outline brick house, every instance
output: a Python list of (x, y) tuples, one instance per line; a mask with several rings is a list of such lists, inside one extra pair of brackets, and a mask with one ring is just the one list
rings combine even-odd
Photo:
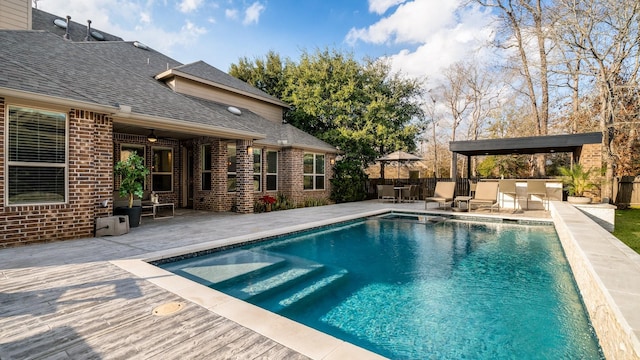
[(265, 194), (282, 194), (297, 202), (310, 198), (328, 198), (336, 148), (284, 122), (283, 117), (287, 104), (201, 61), (185, 65), (138, 42), (125, 41), (111, 34), (32, 8), (30, 0), (7, 0), (0, 3), (0, 195), (0, 245), (7, 246), (32, 242), (69, 239), (92, 236), (96, 218), (112, 215), (113, 194), (119, 185), (113, 174), (114, 163), (134, 151), (143, 156), (151, 172), (145, 181), (145, 189), (157, 193), (162, 202), (172, 202), (176, 207), (217, 212), (234, 210), (240, 213), (252, 213), (255, 199)]

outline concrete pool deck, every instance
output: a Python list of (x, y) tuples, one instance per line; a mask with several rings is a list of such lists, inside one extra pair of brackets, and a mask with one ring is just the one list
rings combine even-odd
[[(150, 265), (146, 261), (276, 234), (286, 231), (332, 222), (393, 209), (415, 211), (424, 210), (424, 202), (400, 204), (367, 201), (362, 202), (248, 215), (224, 214), (178, 210), (174, 218), (148, 221), (128, 234), (116, 237), (92, 238), (0, 249), (0, 359), (24, 358), (26, 354), (33, 358), (147, 358), (161, 354), (166, 358), (304, 358), (324, 359), (377, 358), (377, 355), (166, 272)], [(551, 212), (502, 213), (498, 215), (481, 212), (480, 215), (537, 219), (553, 217), (596, 330), (606, 329), (606, 336), (597, 333), (608, 358), (639, 359), (638, 335), (640, 328), (640, 316), (637, 310), (640, 303), (640, 256), (622, 244), (576, 209), (565, 203), (552, 203)], [(155, 316), (152, 311), (161, 305), (181, 304), (184, 309), (168, 316)]]

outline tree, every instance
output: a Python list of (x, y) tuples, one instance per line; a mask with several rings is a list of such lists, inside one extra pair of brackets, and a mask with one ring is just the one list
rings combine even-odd
[(285, 86), (286, 82), (285, 75), (286, 66), (287, 62), (282, 60), (279, 54), (273, 51), (269, 51), (264, 58), (255, 58), (253, 61), (246, 57), (239, 58), (238, 64), (230, 64), (229, 74), (252, 85), (261, 90), (273, 96), (281, 99), (285, 91)]
[[(471, 97), (468, 95), (469, 89), (466, 81), (469, 70), (469, 65), (461, 62), (453, 64), (444, 71), (445, 80), (442, 88), (441, 95), (442, 100), (446, 105), (451, 116), (451, 141), (456, 141), (456, 135), (457, 129), (464, 119), (466, 114), (472, 103)], [(451, 158), (450, 177), (455, 177), (454, 170), (458, 167), (454, 165), (457, 157), (453, 156)]]
[(564, 37), (565, 41), (581, 59), (588, 73), (594, 78), (598, 95), (600, 129), (603, 135), (603, 158), (606, 166), (605, 173), (606, 184), (602, 189), (602, 197), (612, 199), (614, 179), (619, 161), (616, 151), (615, 135), (618, 130), (620, 121), (618, 118), (627, 108), (616, 100), (620, 98), (620, 92), (626, 89), (638, 87), (638, 72), (640, 65), (640, 3), (636, 1), (596, 0), (575, 1), (571, 0), (557, 0), (558, 4), (556, 10), (561, 20), (558, 24), (561, 33), (565, 33), (572, 35)]
[[(529, 101), (532, 115), (536, 118), (536, 135), (547, 135), (549, 119), (549, 75), (546, 44), (548, 37), (548, 29), (552, 28), (548, 20), (547, 10), (543, 5), (543, 0), (474, 0), (480, 5), (491, 8), (497, 11), (498, 17), (502, 24), (503, 36), (497, 38), (497, 46), (504, 49), (515, 48), (520, 65), (516, 70), (521, 72), (524, 83), (524, 93)], [(545, 161), (544, 156), (537, 156), (537, 170), (539, 175), (545, 175)], [(535, 56), (528, 51), (534, 47), (537, 51)]]

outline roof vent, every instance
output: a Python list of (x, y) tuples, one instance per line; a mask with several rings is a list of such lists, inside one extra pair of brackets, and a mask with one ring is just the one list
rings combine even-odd
[(242, 114), (241, 110), (233, 106), (230, 106), (226, 109), (230, 112), (235, 115), (240, 115)]
[(137, 41), (134, 41), (133, 44), (136, 47), (145, 50), (149, 50), (149, 47), (142, 43)]
[(91, 32), (91, 36), (95, 39), (100, 41), (104, 41), (105, 39), (103, 35), (99, 32), (94, 30), (92, 31)]
[(67, 28), (67, 24), (65, 20), (60, 18), (54, 20), (54, 25), (60, 28), (65, 29)]
[(66, 40), (70, 40), (69, 32), (69, 28), (70, 24), (71, 16), (67, 15), (66, 18), (66, 25), (65, 30), (66, 28), (65, 35), (62, 37)]
[(91, 41), (91, 35), (90, 37), (91, 29), (91, 20), (87, 20), (87, 30), (85, 38), (85, 41)]

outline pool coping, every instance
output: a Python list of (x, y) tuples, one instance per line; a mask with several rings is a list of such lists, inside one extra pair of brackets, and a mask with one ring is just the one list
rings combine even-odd
[[(572, 270), (602, 349), (607, 358), (624, 359), (640, 359), (640, 315), (635, 310), (640, 302), (640, 284), (632, 278), (640, 272), (640, 256), (606, 231), (573, 206), (567, 203), (552, 201), (550, 205), (551, 219), (527, 218), (519, 217), (518, 221), (553, 222)], [(256, 240), (362, 218), (380, 215), (388, 212), (435, 213), (431, 211), (419, 211), (402, 209), (386, 208), (299, 225), (207, 242), (184, 247), (158, 251), (120, 260), (110, 261), (115, 265), (137, 276), (237, 323), (311, 358), (328, 360), (349, 358), (380, 359), (384, 357), (230, 296), (174, 274), (155, 266), (151, 262), (186, 254), (203, 251), (213, 248), (228, 247)], [(477, 214), (469, 213), (461, 216), (472, 218), (477, 217), (502, 219), (510, 217), (501, 214), (491, 215), (484, 213)]]
[(640, 282), (637, 277), (640, 272), (640, 255), (627, 246), (570, 203), (554, 201), (550, 206), (551, 215), (561, 242), (592, 324), (598, 338), (605, 357), (611, 359), (640, 359), (640, 314), (637, 310), (640, 303)]

